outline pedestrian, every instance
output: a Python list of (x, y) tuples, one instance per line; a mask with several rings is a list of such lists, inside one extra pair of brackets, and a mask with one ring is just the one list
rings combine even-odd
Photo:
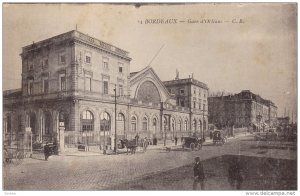
[(153, 139), (153, 145), (157, 145), (157, 138), (155, 136)]
[(174, 139), (175, 139), (175, 145), (177, 145), (178, 138), (177, 137), (176, 135)]
[(137, 133), (135, 137), (136, 144), (137, 146), (139, 139), (139, 135)]
[(229, 161), (228, 174), (228, 179), (230, 186), (231, 184), (232, 189), (235, 189), (240, 190), (243, 180), (242, 174), (241, 173), (240, 158), (234, 157)]
[(44, 151), (45, 161), (48, 161), (48, 159), (51, 154), (51, 150), (48, 141), (44, 147)]
[(196, 157), (195, 159), (194, 168), (193, 166), (194, 172), (194, 177), (193, 190), (196, 190), (197, 188), (198, 183), (200, 183), (201, 189), (202, 190), (204, 190), (205, 189), (204, 184), (205, 176), (204, 172), (203, 165), (200, 161), (200, 157)]

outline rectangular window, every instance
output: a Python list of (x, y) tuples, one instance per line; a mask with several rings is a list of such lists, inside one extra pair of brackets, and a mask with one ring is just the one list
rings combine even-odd
[(203, 104), (203, 109), (205, 112), (206, 107), (205, 109), (205, 104)]
[(137, 128), (136, 127), (136, 123), (135, 122), (131, 122), (131, 127), (133, 132), (136, 132)]
[(66, 57), (65, 53), (60, 53), (59, 56), (59, 64), (65, 64), (66, 62)]
[(181, 100), (181, 106), (184, 107), (184, 100)]
[(109, 59), (107, 58), (103, 58), (103, 67), (104, 69), (108, 69), (109, 67)]
[(199, 99), (199, 108), (201, 111), (201, 107), (202, 103), (201, 99)]
[(119, 85), (119, 96), (123, 96), (123, 85)]
[(59, 75), (59, 79), (60, 89), (58, 90), (62, 91), (66, 90), (66, 78), (65, 74), (61, 74)]
[(42, 85), (42, 92), (44, 93), (48, 93), (49, 89), (49, 85), (48, 78), (43, 78)]
[(33, 70), (33, 63), (31, 62), (29, 63), (28, 64), (28, 68), (29, 72), (31, 70)]
[(194, 94), (196, 94), (196, 89), (194, 87)]
[(194, 100), (193, 104), (193, 108), (196, 108), (196, 102)]
[(142, 125), (142, 129), (143, 131), (147, 131), (147, 122), (143, 122)]
[(43, 68), (47, 68), (48, 66), (48, 59), (43, 59), (41, 62), (42, 69)]
[(92, 82), (91, 77), (87, 77), (86, 75), (85, 80), (85, 91), (91, 91), (91, 86), (92, 88), (91, 82), (91, 80)]
[(103, 94), (108, 94), (108, 81), (104, 81), (103, 84)]
[(40, 66), (43, 67), (44, 67), (44, 61), (42, 60), (40, 60)]
[(184, 94), (184, 90), (182, 88), (180, 91), (181, 94)]
[(28, 80), (28, 95), (32, 95), (33, 93), (33, 80), (29, 79), (31, 80)]
[(91, 63), (91, 57), (87, 55), (85, 60), (87, 64), (88, 63)]
[(119, 67), (119, 73), (123, 73), (123, 63), (118, 63)]
[(45, 59), (44, 62), (44, 66), (47, 67), (48, 67), (48, 59)]

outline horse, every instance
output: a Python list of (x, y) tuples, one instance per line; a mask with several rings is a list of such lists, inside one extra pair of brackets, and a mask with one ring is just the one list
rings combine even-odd
[(127, 155), (128, 153), (128, 149), (130, 150), (131, 154), (135, 154), (137, 146), (137, 144), (136, 140), (130, 140), (130, 141), (126, 139), (120, 139), (121, 145), (126, 147), (127, 151)]

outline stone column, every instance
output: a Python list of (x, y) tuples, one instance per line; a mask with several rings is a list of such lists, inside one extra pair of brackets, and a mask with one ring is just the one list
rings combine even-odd
[(64, 152), (64, 134), (65, 128), (60, 126), (59, 129), (59, 150), (60, 152)]

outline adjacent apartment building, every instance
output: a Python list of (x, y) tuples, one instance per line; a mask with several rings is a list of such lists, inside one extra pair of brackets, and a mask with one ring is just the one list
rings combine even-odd
[(221, 96), (213, 97), (209, 97), (208, 101), (209, 123), (215, 124), (218, 127), (232, 126), (239, 127), (248, 127), (250, 126), (257, 130), (258, 129), (263, 129), (268, 126), (268, 127), (272, 127), (276, 125), (277, 121), (277, 107), (272, 101), (264, 99), (248, 90), (244, 90), (239, 93), (234, 95)]
[(36, 42), (22, 48), (22, 74), (21, 89), (12, 90), (4, 92), (4, 101), (3, 128), (5, 139), (5, 145), (11, 145), (16, 141), (22, 140), (26, 131), (32, 132), (34, 141), (50, 141), (57, 140), (62, 148), (73, 147), (80, 143), (85, 143), (102, 147), (108, 145), (114, 146), (113, 142), (115, 137), (119, 139), (123, 138), (132, 139), (138, 134), (140, 138), (145, 137), (171, 140), (176, 136), (195, 134), (202, 138), (207, 128), (207, 101), (208, 89), (207, 85), (191, 78), (174, 80), (162, 82), (153, 69), (148, 66), (138, 72), (130, 72), (130, 61), (129, 52), (110, 44), (75, 30), (41, 41)]

